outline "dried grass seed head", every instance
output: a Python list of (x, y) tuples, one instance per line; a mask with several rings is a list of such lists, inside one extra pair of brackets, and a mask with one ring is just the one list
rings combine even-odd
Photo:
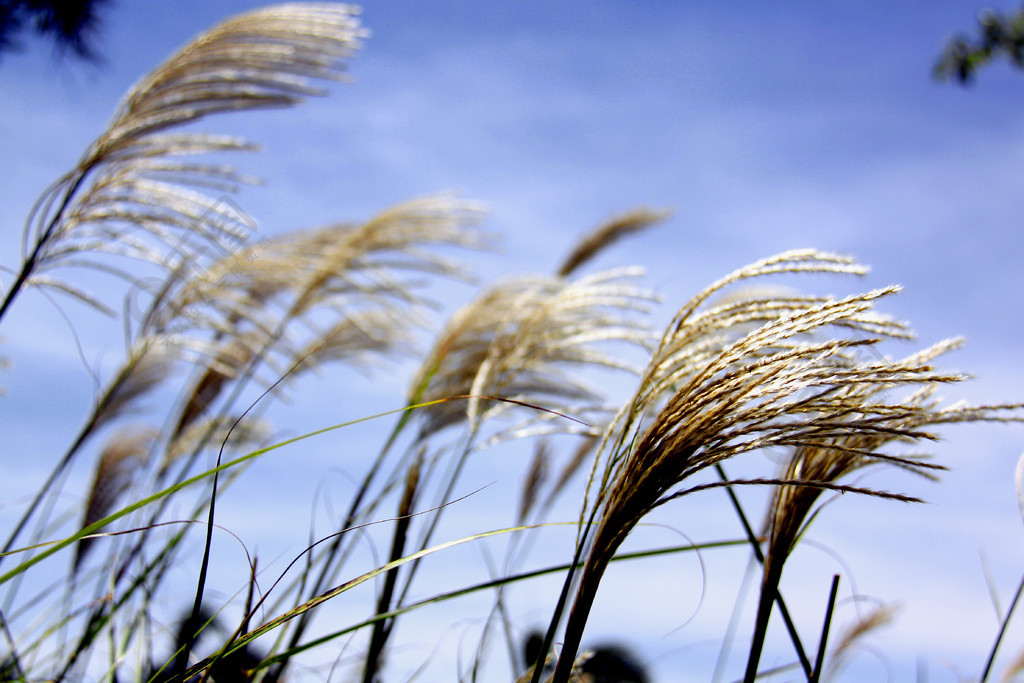
[(632, 283), (639, 271), (625, 269), (601, 273), (572, 281), (557, 277), (525, 276), (498, 282), (454, 315), (415, 378), (410, 390), (410, 402), (422, 403), (450, 398), (471, 396), (467, 403), (451, 401), (432, 406), (423, 412), (422, 435), (426, 435), (453, 423), (468, 419), (472, 421), (491, 411), (502, 409), (503, 405), (487, 404), (484, 397), (494, 397), (559, 409), (572, 404), (599, 402), (599, 394), (576, 379), (578, 371), (588, 367), (631, 369), (622, 359), (601, 349), (606, 342), (643, 346), (650, 344), (650, 334), (639, 316), (657, 297)]
[[(158, 432), (151, 428), (128, 427), (120, 429), (104, 448), (97, 465), (83, 515), (81, 527), (85, 528), (105, 517), (110, 513), (117, 501), (131, 486), (138, 471), (145, 466)], [(83, 538), (77, 543), (73, 567), (76, 572), (93, 545), (94, 538)]]
[[(628, 528), (671, 495), (673, 487), (704, 468), (736, 454), (768, 447), (794, 447), (879, 433), (918, 435), (899, 421), (920, 410), (915, 406), (890, 408), (888, 413), (864, 406), (865, 399), (883, 387), (953, 381), (960, 376), (936, 373), (918, 363), (860, 362), (855, 351), (875, 339), (818, 339), (820, 331), (910, 337), (906, 326), (871, 310), (876, 300), (897, 291), (887, 288), (837, 300), (790, 295), (776, 302), (759, 297), (703, 306), (714, 294), (731, 284), (770, 273), (813, 272), (864, 273), (864, 269), (845, 257), (804, 251), (782, 254), (737, 271), (709, 287), (684, 306), (668, 328), (632, 402), (620, 414), (617, 440), (612, 440), (599, 481), (596, 504), (604, 506), (603, 518), (612, 526)], [(656, 410), (656, 416), (645, 425), (643, 416)]]
[[(90, 256), (102, 252), (142, 259), (162, 266), (177, 246), (190, 239), (227, 250), (250, 236), (251, 228), (231, 204), (191, 188), (213, 189), (222, 194), (247, 179), (225, 165), (175, 160), (180, 156), (255, 149), (252, 145), (233, 137), (167, 131), (215, 113), (295, 105), (305, 96), (323, 93), (312, 84), (314, 80), (337, 79), (365, 33), (359, 26), (355, 9), (344, 5), (297, 3), (254, 11), (231, 18), (193, 40), (134, 86), (121, 103), (110, 125), (87, 151), (75, 169), (52, 186), (38, 201), (26, 225), (22, 255), (34, 273), (71, 262), (104, 269), (106, 265)], [(82, 292), (74, 292), (81, 301), (90, 301)], [(87, 187), (87, 175), (95, 176)]]
[(600, 225), (593, 231), (585, 235), (578, 241), (557, 271), (558, 276), (569, 277), (582, 266), (591, 260), (599, 253), (627, 236), (639, 232), (664, 220), (671, 215), (670, 211), (638, 208), (614, 217)]
[(172, 340), (166, 340), (167, 343), (141, 343), (134, 347), (117, 375), (109, 384), (98, 401), (93, 418), (93, 431), (137, 407), (137, 401), (169, 377), (177, 358)]
[(447, 197), (432, 197), (399, 204), (360, 225), (337, 224), (260, 240), (255, 246), (229, 253), (206, 268), (189, 265), (177, 268), (154, 296), (153, 304), (140, 325), (140, 334), (164, 334), (170, 329), (176, 338), (195, 339), (212, 336), (219, 344), (240, 344), (279, 375), (288, 372), (296, 362), (306, 358), (305, 367), (328, 360), (354, 359), (361, 354), (388, 353), (410, 345), (410, 327), (425, 324), (419, 312), (431, 303), (418, 292), (423, 274), (465, 278), (465, 270), (436, 253), (437, 248), (478, 248), (488, 244), (488, 236), (478, 228), (484, 212), (478, 204)]

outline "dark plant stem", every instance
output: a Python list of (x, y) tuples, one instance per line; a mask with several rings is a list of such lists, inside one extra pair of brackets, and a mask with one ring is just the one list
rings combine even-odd
[[(419, 473), (422, 461), (422, 450), (411, 467), (402, 500), (400, 502), (388, 563), (397, 561), (403, 556), (414, 503), (418, 487)], [(374, 683), (381, 664), (385, 645), (392, 629), (393, 619), (382, 619), (375, 622), (366, 658), (366, 664), (364, 670), (363, 683)], [(384, 586), (378, 599), (377, 614), (381, 615), (390, 611), (398, 574), (396, 567), (386, 573)]]
[(833, 576), (828, 604), (824, 621), (815, 664), (813, 671), (809, 679), (809, 683), (818, 683), (823, 667), (826, 650), (826, 647), (838, 591), (840, 576), (837, 574)]
[[(780, 592), (777, 596), (777, 606), (805, 674), (810, 678), (812, 671), (810, 661), (803, 647), (792, 618)], [(757, 537), (732, 487), (727, 486), (725, 490), (743, 527), (755, 557), (759, 565), (764, 566), (764, 555)], [(716, 471), (724, 482), (729, 481), (723, 466), (718, 462), (715, 466)]]
[(567, 621), (561, 650), (552, 679), (552, 683), (567, 683), (572, 672), (573, 666), (582, 641), (582, 636), (596, 597), (598, 587), (608, 564), (608, 559), (599, 559), (587, 563), (583, 570), (575, 598)]
[(772, 608), (777, 599), (782, 570), (782, 563), (775, 561), (771, 558), (767, 558), (764, 577), (761, 590), (745, 675), (743, 679), (744, 683), (752, 683), (756, 679), (759, 662), (763, 649)]
[[(15, 279), (8, 288), (5, 296), (0, 306), (0, 320), (1, 320), (35, 270), (43, 255), (44, 250), (51, 240), (56, 229), (73, 196), (85, 178), (87, 171), (78, 173), (77, 178), (68, 186), (60, 205), (53, 217), (37, 241), (32, 252), (25, 260)], [(26, 225), (26, 238), (29, 231)], [(42, 199), (36, 204), (37, 209)], [(66, 175), (64, 179), (69, 179)]]
[(582, 539), (578, 545), (571, 563), (566, 566), (567, 572), (554, 612), (552, 619), (545, 634), (543, 642), (539, 650), (538, 659), (535, 663), (530, 683), (539, 683), (544, 664), (546, 653), (550, 651), (561, 617), (569, 598), (576, 570), (580, 568), (583, 549)]
[(979, 680), (979, 683), (985, 683), (994, 663), (997, 651), (1008, 625), (1014, 610), (1024, 590), (1024, 575), (1022, 578), (1013, 599), (1001, 624), (998, 633), (988, 657), (985, 667)]

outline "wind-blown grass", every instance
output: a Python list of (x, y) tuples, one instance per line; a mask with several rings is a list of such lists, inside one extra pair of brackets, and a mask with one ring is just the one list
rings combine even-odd
[[(146, 305), (124, 313), (125, 351), (64, 453), (46, 454), (53, 469), (19, 510), (0, 555), (0, 677), (18, 680), (284, 680), (317, 667), (305, 659), (351, 635), (344, 663), (316, 673), (373, 682), (386, 679), (410, 613), (486, 590), (493, 597), (471, 664), (451, 676), (481, 677), (495, 632), (506, 638), (512, 680), (590, 681), (598, 658), (581, 651), (588, 620), (608, 566), (621, 560), (750, 544), (762, 577), (746, 655), (745, 681), (766, 674), (760, 663), (773, 610), (780, 609), (798, 660), (793, 669), (812, 682), (839, 673), (855, 640), (893, 616), (880, 609), (812, 653), (801, 642), (780, 594), (782, 571), (830, 493), (855, 493), (887, 504), (918, 501), (910, 494), (873, 488), (851, 477), (869, 466), (936, 478), (944, 467), (909, 448), (937, 440), (936, 427), (957, 423), (1022, 421), (1024, 406), (945, 404), (938, 391), (967, 379), (936, 364), (958, 341), (942, 342), (901, 360), (884, 356), (881, 342), (913, 340), (909, 326), (877, 310), (899, 287), (884, 287), (842, 298), (753, 285), (808, 273), (847, 277), (868, 271), (850, 257), (807, 249), (778, 254), (734, 271), (685, 301), (659, 336), (651, 318), (660, 301), (636, 266), (585, 272), (598, 255), (667, 218), (668, 212), (639, 208), (614, 217), (581, 237), (552, 273), (525, 273), (486, 284), (435, 332), (430, 284), (438, 279), (474, 282), (466, 257), (494, 245), (479, 204), (443, 194), (385, 208), (370, 218), (263, 236), (260, 241), (234, 206), (215, 197), (250, 179), (209, 159), (220, 152), (254, 149), (248, 142), (180, 128), (231, 111), (294, 106), (337, 78), (365, 35), (352, 7), (293, 3), (233, 17), (192, 41), (133, 87), (79, 163), (43, 194), (26, 223), (22, 262), (5, 291), (0, 317), (32, 288), (60, 291), (106, 315), (119, 309), (56, 275), (84, 265), (123, 278)], [(208, 586), (218, 502), (233, 487), (244, 487), (247, 465), (285, 446), (299, 468), (305, 438), (389, 417), (378, 452), (357, 454), (358, 471), (329, 533), (298, 537), (305, 548), (272, 576), (246, 548), (241, 585)], [(297, 379), (331, 365), (383, 369), (396, 356), (419, 361), (394, 409), (282, 442), (268, 422), (269, 406), (297, 388)], [(688, 496), (730, 492), (748, 537), (624, 553), (624, 541), (652, 513)], [(440, 521), (459, 514), (466, 469), (499, 449), (523, 454), (521, 495), (507, 523), (449, 539)], [(549, 573), (564, 579), (542, 642), (523, 672), (507, 591)], [(506, 539), (504, 564), (492, 563), (488, 580), (460, 575), (461, 587), (422, 596), (422, 569), (455, 546)], [(526, 568), (532, 550), (559, 523), (576, 530), (557, 565)], [(329, 603), (373, 581), (374, 597), (342, 626), (322, 618)], [(72, 462), (92, 454), (97, 461), (80, 506), (68, 505), (64, 492)], [(771, 490), (764, 529), (752, 531), (739, 496), (747, 486)], [(752, 454), (769, 450), (786, 456), (774, 477), (746, 466)], [(162, 628), (155, 607), (171, 597), (182, 605), (177, 628)], [(579, 493), (577, 518), (552, 520), (553, 501)], [(185, 551), (198, 526), (207, 531), (198, 568)], [(634, 383), (625, 398), (610, 390), (609, 373)], [(183, 565), (197, 575), (184, 590), (174, 575)], [(366, 544), (381, 551), (370, 570), (362, 566)], [(834, 591), (821, 633), (830, 633)], [(29, 586), (50, 585), (41, 595), (28, 595)], [(101, 432), (110, 439), (91, 454)]]

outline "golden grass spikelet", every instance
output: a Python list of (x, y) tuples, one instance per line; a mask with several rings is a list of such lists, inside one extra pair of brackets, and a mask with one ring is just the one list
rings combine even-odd
[(481, 248), (489, 239), (477, 228), (484, 210), (474, 203), (443, 196), (415, 200), (392, 207), (360, 225), (337, 224), (260, 240), (251, 247), (230, 253), (205, 268), (184, 259), (152, 293), (153, 301), (140, 322), (137, 337), (165, 340), (170, 350), (195, 350), (193, 361), (207, 366), (183, 408), (175, 434), (183, 431), (234, 377), (252, 375), (264, 364), (278, 377), (335, 360), (363, 364), (376, 356), (412, 347), (411, 327), (424, 324), (419, 313), (429, 302), (416, 291), (425, 283), (415, 279), (423, 273), (461, 278), (468, 276), (459, 265), (436, 253), (438, 248)]
[[(946, 412), (921, 403), (934, 389), (916, 394), (899, 406), (891, 406), (883, 402), (869, 403), (885, 387), (877, 385), (847, 388), (846, 394), (855, 394), (861, 405), (852, 407), (849, 416), (838, 416), (837, 427), (841, 428), (843, 419), (858, 419), (866, 424), (867, 429), (806, 444), (797, 444), (779, 479), (790, 482), (827, 483), (835, 482), (857, 470), (875, 464), (889, 464), (927, 476), (929, 470), (940, 470), (945, 468), (916, 459), (887, 455), (878, 450), (891, 441), (909, 441), (935, 438), (929, 433), (921, 431), (922, 427), (944, 421)], [(768, 547), (765, 572), (776, 562), (783, 562), (795, 546), (822, 490), (816, 487), (795, 485), (776, 488), (773, 497), (768, 533)]]
[(571, 275), (600, 252), (629, 235), (639, 232), (664, 220), (671, 215), (671, 211), (638, 208), (612, 218), (598, 226), (595, 230), (583, 236), (574, 247), (557, 271), (557, 276), (566, 277)]
[(405, 202), (385, 210), (364, 223), (354, 227), (343, 225), (329, 226), (293, 243), (295, 250), (287, 253), (318, 256), (303, 261), (306, 265), (299, 273), (291, 272), (298, 284), (290, 311), (298, 315), (333, 297), (359, 294), (406, 303), (417, 303), (408, 283), (396, 279), (395, 274), (401, 272), (429, 274), (468, 279), (468, 273), (458, 264), (426, 249), (432, 247), (485, 248), (490, 239), (476, 229), (485, 212), (479, 204), (441, 196)]
[[(254, 349), (279, 343), (284, 326), (315, 311), (330, 308), (352, 318), (361, 310), (402, 306), (402, 316), (395, 310), (396, 319), (414, 320), (408, 307), (426, 303), (413, 291), (423, 283), (402, 279), (399, 274), (427, 274), (458, 278), (469, 277), (461, 266), (440, 256), (433, 248), (483, 248), (489, 238), (477, 229), (484, 210), (477, 204), (445, 197), (430, 197), (398, 204), (359, 225), (334, 224), (263, 239), (248, 249), (231, 253), (204, 269), (169, 284), (174, 293), (158, 297), (164, 303), (148, 327), (161, 330), (179, 324), (184, 330), (204, 329), (223, 334), (234, 334), (243, 326), (253, 338)], [(279, 348), (295, 360), (300, 349)]]
[(241, 338), (236, 338), (211, 361), (191, 386), (179, 415), (177, 423), (169, 438), (173, 443), (197, 418), (201, 416), (216, 399), (229, 381), (237, 377), (242, 368), (252, 359), (253, 353)]
[[(790, 442), (794, 450), (777, 482), (770, 505), (761, 592), (754, 632), (763, 637), (776, 598), (784, 566), (806, 528), (817, 513), (815, 506), (824, 490), (852, 491), (877, 497), (915, 502), (914, 498), (863, 487), (847, 487), (836, 484), (839, 480), (860, 469), (873, 465), (889, 465), (934, 479), (933, 472), (944, 468), (923, 461), (920, 456), (900, 456), (884, 453), (881, 449), (890, 443), (935, 440), (936, 436), (925, 429), (942, 424), (981, 421), (1018, 421), (1023, 419), (1017, 405), (971, 407), (959, 404), (943, 409), (934, 397), (938, 384), (965, 379), (960, 375), (943, 375), (932, 370), (930, 364), (937, 356), (960, 345), (960, 340), (952, 339), (937, 344), (901, 361), (888, 363), (895, 372), (917, 371), (923, 374), (923, 385), (901, 400), (891, 400), (883, 394), (891, 387), (879, 382), (852, 383), (838, 389), (835, 395), (849, 404), (847, 409), (836, 412), (830, 419), (834, 433), (825, 432), (809, 439)], [(758, 656), (762, 638), (754, 640)], [(756, 655), (748, 672), (749, 676), (756, 665)]]
[(320, 334), (315, 334), (309, 344), (298, 353), (302, 363), (297, 369), (316, 368), (328, 362), (347, 362), (359, 369), (366, 370), (377, 356), (403, 350), (412, 352), (412, 338), (406, 327), (408, 320), (400, 318), (396, 311), (368, 309), (354, 312), (351, 316), (340, 319), (331, 328)]
[[(530, 278), (518, 278), (500, 283), (483, 291), (470, 303), (455, 312), (411, 382), (407, 400), (412, 404), (468, 395), (479, 368), (487, 357), (488, 351), (506, 312), (511, 311), (518, 300), (528, 294), (534, 285)], [(465, 406), (450, 401), (419, 412), (424, 415), (422, 433), (426, 435), (465, 418)]]
[[(630, 280), (641, 274), (636, 270), (622, 269), (600, 273), (573, 281), (551, 279), (525, 293), (514, 302), (511, 311), (500, 319), (482, 363), (478, 367), (468, 392), (472, 397), (495, 396), (530, 401), (547, 407), (565, 405), (565, 401), (599, 401), (597, 394), (562, 371), (562, 367), (598, 366), (631, 371), (636, 370), (620, 358), (603, 352), (600, 346), (608, 342), (624, 342), (640, 346), (650, 343), (650, 336), (640, 322), (627, 317), (630, 313), (645, 312), (654, 295), (631, 284)], [(482, 398), (472, 398), (466, 414), (473, 421), (482, 411)]]
[(342, 59), (351, 55), (366, 34), (359, 26), (354, 7), (338, 4), (316, 3), (295, 3), (267, 7), (232, 17), (197, 37), (133, 87), (120, 106), (107, 132), (97, 141), (87, 157), (104, 158), (113, 154), (121, 156), (138, 154), (140, 145), (146, 153), (153, 133), (196, 120), (213, 113), (296, 104), (305, 95), (323, 94), (321, 90), (312, 86), (311, 79), (337, 79), (342, 69)]
[[(81, 524), (84, 528), (102, 519), (110, 513), (118, 499), (131, 487), (136, 473), (145, 465), (158, 431), (150, 428), (129, 427), (120, 429), (105, 447), (97, 465)], [(81, 539), (76, 546), (73, 568), (76, 573), (96, 539), (87, 537)]]

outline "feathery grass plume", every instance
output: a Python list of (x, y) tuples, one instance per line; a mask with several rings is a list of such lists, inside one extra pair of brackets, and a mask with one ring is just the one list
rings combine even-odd
[[(601, 396), (568, 374), (567, 368), (594, 367), (633, 369), (601, 348), (605, 344), (650, 345), (649, 333), (637, 316), (657, 297), (632, 283), (641, 273), (636, 269), (619, 269), (572, 280), (558, 277), (523, 276), (497, 283), (454, 314), (410, 386), (408, 405), (439, 402), (416, 411), (421, 427), (415, 443), (421, 444), (435, 432), (453, 424), (466, 423), (466, 437), (451, 459), (436, 502), (437, 509), (419, 540), (419, 550), (427, 547), (476, 442), (482, 424), (506, 407), (526, 404), (575, 412), (576, 406), (600, 403)], [(396, 601), (401, 605), (412, 584), (419, 562), (410, 563), (404, 585)], [(524, 433), (522, 426), (512, 431), (513, 436)]]
[[(958, 405), (942, 408), (934, 397), (938, 384), (965, 379), (962, 375), (939, 375), (929, 365), (936, 357), (961, 345), (961, 340), (952, 338), (890, 365), (894, 370), (919, 372), (925, 375), (925, 384), (899, 402), (887, 401), (883, 393), (892, 388), (881, 383), (844, 385), (836, 394), (849, 403), (849, 411), (836, 416), (837, 434), (797, 444), (779, 479), (783, 484), (775, 489), (770, 507), (762, 582), (752, 654), (761, 647), (785, 563), (805, 530), (817, 513), (815, 506), (822, 493), (853, 472), (874, 465), (889, 465), (934, 479), (933, 473), (946, 468), (922, 460), (919, 456), (900, 456), (884, 453), (881, 449), (891, 443), (934, 440), (938, 437), (924, 429), (943, 424), (964, 422), (1020, 420), (1018, 405), (972, 407)], [(859, 486), (842, 488), (870, 495), (911, 501), (915, 499)], [(857, 421), (868, 428), (844, 434), (845, 422)]]
[(228, 346), (220, 351), (210, 362), (194, 382), (186, 395), (187, 397), (179, 413), (176, 425), (171, 432), (170, 439), (172, 444), (184, 433), (195, 420), (201, 416), (216, 399), (224, 387), (232, 378), (237, 377), (241, 368), (251, 360), (253, 354), (241, 337), (235, 337)]
[(833, 649), (827, 673), (822, 680), (831, 680), (836, 676), (845, 661), (853, 652), (859, 640), (868, 634), (889, 625), (893, 620), (899, 607), (895, 605), (879, 605), (864, 616), (858, 619), (846, 629)]
[[(316, 79), (339, 79), (347, 57), (351, 56), (366, 33), (359, 27), (354, 8), (336, 4), (294, 3), (252, 11), (227, 20), (192, 41), (133, 87), (120, 105), (106, 131), (92, 144), (76, 167), (41, 196), (27, 222), (23, 242), (23, 265), (0, 306), (0, 318), (30, 277), (65, 264), (110, 269), (92, 255), (105, 252), (163, 264), (167, 254), (193, 238), (210, 247), (225, 248), (247, 239), (250, 230), (231, 205), (192, 188), (207, 188), (223, 193), (248, 180), (225, 165), (177, 160), (182, 156), (255, 149), (251, 144), (229, 136), (167, 131), (217, 113), (296, 105), (304, 96), (323, 94), (312, 82)], [(75, 287), (61, 285), (81, 299), (88, 301)]]
[(409, 315), (401, 319), (394, 311), (369, 309), (354, 312), (351, 316), (340, 319), (330, 328), (319, 334), (314, 334), (309, 344), (298, 353), (301, 363), (295, 370), (315, 369), (328, 362), (345, 362), (358, 369), (365, 371), (369, 369), (377, 358), (398, 352), (412, 353), (413, 337), (406, 328), (409, 323)]
[[(325, 332), (308, 317), (318, 311), (334, 310), (339, 317), (362, 321), (369, 337), (394, 338), (396, 322), (413, 320), (409, 306), (428, 303), (414, 291), (424, 283), (403, 278), (402, 274), (426, 274), (465, 279), (469, 275), (463, 267), (437, 253), (437, 248), (486, 248), (489, 238), (477, 228), (485, 211), (478, 204), (442, 196), (413, 200), (390, 208), (361, 224), (335, 224), (268, 238), (246, 251), (232, 253), (214, 263), (203, 272), (171, 284), (172, 291), (159, 297), (160, 310), (147, 318), (144, 330), (162, 330), (178, 325), (183, 331), (204, 330), (237, 336), (244, 329), (255, 356), (264, 358), (268, 348), (283, 344), (277, 350), (286, 356), (285, 369), (298, 359), (301, 348), (289, 346), (283, 338), (286, 328), (298, 319), (306, 320), (310, 332), (321, 337)], [(385, 321), (383, 312), (393, 313), (394, 319)]]
[[(98, 462), (80, 527), (84, 528), (106, 516), (123, 493), (130, 488), (134, 480), (134, 476), (144, 465), (149, 456), (157, 431), (151, 428), (128, 427), (120, 430), (106, 445)], [(76, 546), (73, 569), (76, 574), (96, 538), (87, 537), (81, 539)]]
[[(589, 524), (581, 527), (580, 554), (588, 547), (554, 680), (566, 680), (604, 570), (617, 549), (644, 514), (677, 497), (722, 483), (678, 489), (686, 479), (713, 465), (740, 454), (771, 447), (827, 448), (838, 440), (857, 440), (882, 434), (911, 440), (931, 436), (917, 429), (931, 409), (916, 402), (888, 405), (871, 403), (870, 397), (884, 388), (956, 381), (963, 377), (934, 371), (922, 359), (864, 362), (855, 355), (857, 348), (872, 345), (881, 337), (909, 337), (907, 326), (873, 312), (874, 301), (898, 290), (890, 287), (836, 300), (813, 297), (791, 297), (775, 301), (757, 298), (702, 308), (709, 297), (727, 285), (757, 276), (793, 272), (861, 273), (864, 269), (845, 257), (800, 250), (757, 262), (724, 278), (696, 296), (673, 318), (632, 402), (625, 407), (604, 445), (607, 451), (595, 501), (585, 514), (596, 526), (586, 547)], [(993, 410), (960, 408), (954, 421), (986, 419)], [(871, 334), (876, 338), (819, 340), (812, 332)], [(669, 397), (648, 425), (642, 419), (667, 393)], [(824, 482), (812, 482), (817, 486), (860, 491)], [(741, 332), (735, 336), (730, 329), (739, 324)], [(774, 479), (751, 483), (778, 483)]]
[(598, 394), (565, 372), (565, 368), (587, 366), (634, 370), (627, 362), (600, 349), (603, 344), (619, 342), (642, 347), (650, 344), (650, 335), (643, 323), (630, 315), (644, 312), (657, 296), (631, 283), (641, 272), (635, 269), (615, 269), (569, 281), (560, 277), (522, 276), (497, 283), (465, 307), (456, 312), (411, 384), (409, 403), (423, 403), (456, 397), (470, 397), (467, 403), (448, 401), (421, 411), (421, 439), (445, 427), (468, 419), (472, 423), (508, 405), (489, 401), (487, 397), (525, 402), (556, 409), (575, 404), (599, 402)]
[(467, 279), (470, 275), (461, 265), (425, 247), (451, 247), (481, 249), (489, 246), (490, 238), (476, 229), (485, 211), (481, 205), (445, 196), (436, 196), (410, 201), (388, 208), (359, 226), (334, 225), (294, 244), (298, 254), (319, 253), (320, 259), (308, 260), (309, 267), (300, 273), (292, 310), (297, 316), (335, 297), (362, 294), (406, 304), (418, 302), (409, 283), (394, 279), (397, 273), (416, 273)]
[(264, 363), (279, 377), (335, 360), (364, 365), (366, 360), (411, 345), (408, 328), (417, 322), (417, 309), (429, 303), (413, 290), (422, 283), (405, 281), (398, 276), (402, 270), (461, 278), (468, 277), (464, 268), (431, 251), (428, 247), (483, 248), (489, 238), (476, 228), (484, 212), (478, 204), (445, 197), (430, 197), (393, 206), (361, 225), (336, 224), (262, 240), (253, 248), (228, 254), (203, 271), (175, 271), (161, 287), (140, 325), (140, 334), (175, 340), (179, 345), (206, 332), (221, 348), (204, 360), (207, 366), (195, 381), (181, 409), (171, 437), (173, 451), (180, 455), (180, 434), (234, 381), (236, 392)]
[(199, 379), (180, 414), (178, 434), (195, 418), (201, 402), (204, 407), (231, 381), (236, 385), (224, 408), (229, 408), (239, 390), (263, 363), (280, 378), (331, 361), (361, 362), (410, 345), (409, 327), (418, 323), (417, 311), (430, 303), (414, 290), (423, 283), (406, 281), (401, 274), (408, 272), (463, 278), (469, 277), (461, 266), (436, 253), (431, 247), (484, 248), (490, 239), (477, 228), (484, 211), (478, 204), (442, 196), (410, 201), (388, 209), (360, 225), (337, 224), (290, 233), (260, 242), (258, 253), (244, 252), (229, 254), (206, 271), (174, 282), (170, 290), (158, 296), (143, 326), (149, 333), (181, 323), (181, 330), (175, 338), (204, 331), (224, 340), (225, 347)]
[[(804, 336), (821, 323), (810, 322), (799, 329), (763, 339), (758, 338), (741, 347), (737, 345), (745, 336), (767, 324), (830, 301), (826, 298), (783, 294), (781, 290), (743, 288), (747, 295), (722, 296), (718, 305), (705, 305), (729, 286), (766, 276), (806, 272), (863, 275), (868, 270), (848, 257), (811, 250), (795, 250), (764, 259), (737, 270), (702, 290), (678, 311), (670, 322), (640, 379), (635, 395), (621, 410), (600, 447), (605, 456), (603, 474), (598, 483), (597, 476), (602, 460), (594, 459), (583, 506), (584, 510), (591, 509), (590, 494), (596, 483), (599, 491), (604, 491), (630, 452), (622, 439), (668, 396), (674, 394), (679, 386), (698, 378), (741, 366), (745, 357), (763, 355), (793, 347), (793, 337)], [(849, 319), (837, 314), (827, 322), (833, 326), (854, 327), (890, 337), (909, 338), (910, 332), (902, 324), (872, 312), (868, 303), (847, 312)], [(619, 435), (617, 443), (609, 441), (613, 432)]]
[(664, 220), (671, 215), (671, 211), (637, 208), (618, 216), (613, 217), (599, 226), (593, 231), (583, 236), (567, 256), (557, 271), (557, 276), (568, 277), (593, 258), (596, 254), (627, 236), (641, 231)]
[(169, 377), (175, 362), (174, 344), (168, 343), (153, 344), (143, 343), (134, 348), (114, 379), (110, 383), (99, 400), (90, 421), (92, 432), (136, 407), (137, 401)]

